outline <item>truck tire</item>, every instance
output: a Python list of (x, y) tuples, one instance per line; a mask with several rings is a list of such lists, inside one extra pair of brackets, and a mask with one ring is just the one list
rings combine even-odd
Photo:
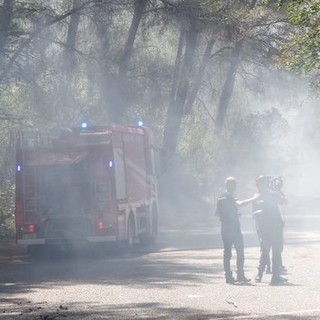
[(127, 247), (130, 251), (134, 246), (135, 238), (135, 224), (134, 220), (133, 215), (130, 215), (128, 220), (127, 235), (127, 239), (126, 241)]
[(150, 245), (155, 243), (157, 238), (158, 230), (158, 215), (157, 210), (155, 205), (154, 207), (153, 205), (152, 210), (148, 223), (147, 228), (147, 232), (139, 236), (139, 240), (142, 245)]

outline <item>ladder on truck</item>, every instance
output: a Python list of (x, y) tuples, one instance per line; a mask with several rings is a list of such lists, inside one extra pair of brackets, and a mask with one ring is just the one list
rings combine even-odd
[(35, 159), (38, 153), (39, 147), (49, 147), (53, 146), (54, 141), (56, 137), (51, 136), (48, 134), (44, 134), (39, 131), (23, 131), (19, 133), (19, 137), (18, 141), (20, 150), (21, 150), (22, 164), (20, 168), (22, 176), (23, 194), (23, 201), (24, 205), (23, 207), (25, 223), (35, 223), (35, 220), (38, 215), (37, 199), (36, 198), (37, 194), (36, 173), (36, 167), (34, 166), (27, 165), (27, 156)]

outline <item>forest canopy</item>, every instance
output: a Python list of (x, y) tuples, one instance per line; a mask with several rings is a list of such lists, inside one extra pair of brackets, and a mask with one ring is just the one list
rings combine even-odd
[[(183, 202), (191, 196), (203, 201), (215, 195), (226, 175), (237, 175), (245, 182), (260, 173), (280, 173), (292, 177), (291, 172), (300, 172), (306, 158), (316, 162), (317, 156), (314, 152), (319, 140), (314, 131), (320, 121), (319, 112), (316, 106), (319, 66), (320, 30), (320, 1), (268, 1), (240, 0), (232, 1), (184, 0), (4, 0), (0, 1), (0, 141), (1, 145), (0, 168), (0, 191), (3, 198), (0, 209), (0, 236), (7, 234), (13, 228), (11, 219), (14, 212), (15, 142), (17, 132), (21, 130), (40, 130), (52, 132), (79, 125), (83, 119), (97, 125), (110, 123), (135, 124), (140, 120), (154, 132), (157, 145), (165, 150), (168, 158), (168, 174), (162, 178), (163, 197), (169, 197), (169, 193), (182, 193)], [(169, 180), (174, 176), (175, 183)]]

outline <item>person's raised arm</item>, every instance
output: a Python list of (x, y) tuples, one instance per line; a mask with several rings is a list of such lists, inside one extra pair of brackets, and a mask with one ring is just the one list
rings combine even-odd
[(221, 204), (218, 198), (216, 205), (216, 207), (214, 211), (214, 216), (220, 217), (220, 213), (221, 209), (220, 211)]
[(241, 207), (249, 204), (255, 201), (259, 196), (259, 194), (255, 194), (253, 197), (243, 200), (239, 201), (241, 200), (237, 200), (236, 202), (239, 207)]

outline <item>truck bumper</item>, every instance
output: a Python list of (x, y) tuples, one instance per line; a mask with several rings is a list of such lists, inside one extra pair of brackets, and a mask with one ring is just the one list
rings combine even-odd
[(93, 243), (98, 243), (109, 242), (113, 242), (117, 241), (117, 237), (115, 236), (94, 236), (90, 237), (87, 237), (88, 242)]
[(46, 243), (45, 240), (46, 239), (18, 239), (17, 242), (17, 244), (22, 246), (37, 245), (42, 245)]
[[(59, 239), (52, 240), (52, 239), (39, 238), (41, 239), (19, 239), (17, 240), (17, 244), (21, 246), (40, 245), (52, 244), (73, 243), (77, 243), (81, 241), (77, 240), (63, 241)], [(118, 241), (116, 236), (91, 236), (85, 238), (84, 241), (90, 243), (101, 243), (114, 242)]]

